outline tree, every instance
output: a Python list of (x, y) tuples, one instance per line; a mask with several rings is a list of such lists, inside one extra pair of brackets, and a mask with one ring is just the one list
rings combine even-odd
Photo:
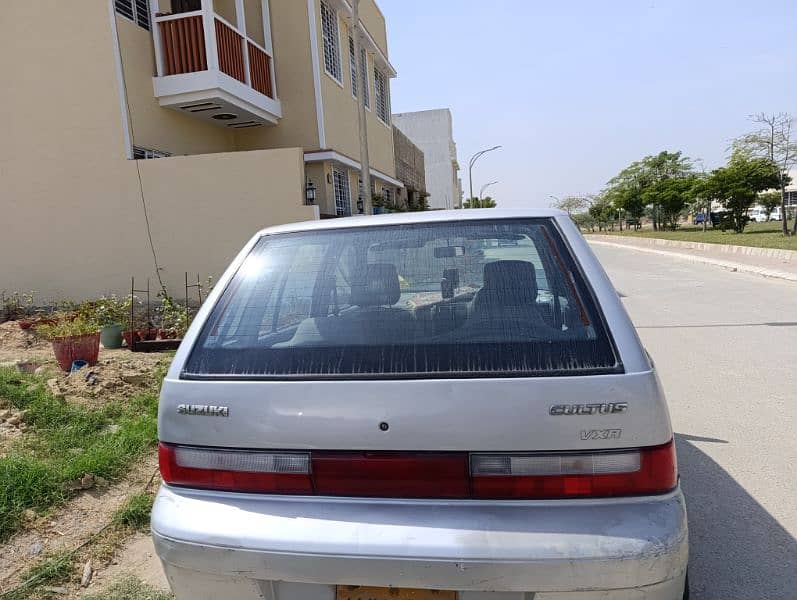
[(658, 208), (659, 227), (664, 226), (674, 231), (677, 227), (679, 216), (693, 196), (693, 191), (697, 180), (695, 176), (672, 178), (662, 178), (651, 185), (643, 192), (642, 197), (646, 203)]
[(613, 230), (616, 222), (618, 221), (618, 212), (610, 199), (600, 195), (593, 203), (590, 207), (587, 213), (598, 226), (599, 230), (609, 229)]
[(593, 197), (589, 195), (570, 195), (560, 198), (554, 198), (555, 201), (550, 205), (553, 207), (565, 211), (572, 218), (574, 214), (583, 212), (593, 203)]
[(768, 158), (755, 158), (744, 152), (737, 150), (733, 154), (728, 164), (724, 167), (714, 170), (706, 184), (711, 193), (722, 202), (724, 207), (730, 212), (731, 223), (735, 232), (742, 233), (746, 224), (748, 209), (755, 203), (760, 192), (776, 187), (780, 180), (778, 169)]
[(656, 155), (650, 155), (628, 166), (608, 182), (604, 195), (610, 199), (614, 205), (635, 219), (641, 218), (647, 205), (652, 205), (653, 226), (656, 231), (659, 227), (666, 212), (662, 203), (665, 199), (672, 201), (672, 195), (660, 196), (655, 191), (661, 181), (668, 179), (681, 179), (693, 177), (693, 168), (692, 161), (680, 152), (663, 151)]
[(474, 197), (467, 200), (463, 203), (463, 208), (467, 209), (472, 208), (495, 208), (497, 205), (495, 201), (489, 196), (485, 196), (484, 198), (480, 198)]
[(781, 192), (770, 191), (759, 194), (757, 201), (765, 210), (767, 215), (767, 220), (769, 220), (769, 216), (777, 207), (782, 205), (782, 201), (783, 197)]
[(703, 172), (694, 176), (694, 182), (691, 194), (695, 204), (696, 212), (702, 211), (704, 216), (702, 227), (703, 231), (707, 230), (708, 223), (710, 219), (712, 203), (720, 199), (716, 196), (717, 191), (710, 174)]
[[(782, 222), (782, 232), (784, 236), (790, 235), (786, 215), (786, 188), (791, 181), (789, 171), (797, 165), (797, 142), (793, 139), (792, 130), (795, 120), (788, 113), (768, 114), (762, 112), (751, 116), (751, 120), (759, 126), (757, 130), (737, 138), (732, 145), (734, 151), (746, 153), (751, 156), (766, 159), (775, 165), (778, 176), (777, 185), (772, 186), (780, 191), (782, 212), (784, 216)], [(791, 234), (797, 236), (797, 218), (795, 220)]]

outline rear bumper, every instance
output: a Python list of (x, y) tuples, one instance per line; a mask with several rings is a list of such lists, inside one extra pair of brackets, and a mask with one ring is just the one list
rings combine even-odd
[(156, 549), (177, 597), (203, 597), (203, 590), (217, 594), (230, 592), (246, 597), (269, 597), (273, 600), (290, 600), (296, 591), (287, 584), (309, 584), (299, 596), (333, 599), (334, 585), (364, 585), (457, 590), (461, 592), (538, 592), (537, 599), (592, 599), (599, 591), (614, 590), (613, 598), (636, 598), (644, 587), (646, 598), (680, 599), (688, 555), (686, 514), (681, 490), (660, 497), (591, 501), (482, 502), (476, 501), (391, 501), (385, 500), (259, 496), (178, 489), (163, 485), (152, 512), (152, 531)]

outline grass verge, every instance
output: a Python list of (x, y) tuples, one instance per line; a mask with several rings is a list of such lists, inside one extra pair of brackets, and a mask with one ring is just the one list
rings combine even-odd
[(137, 395), (123, 402), (114, 401), (96, 410), (70, 404), (51, 395), (41, 379), (10, 369), (0, 369), (0, 408), (4, 403), (22, 411), (29, 430), (0, 459), (0, 542), (8, 538), (20, 525), (24, 511), (29, 508), (43, 514), (71, 496), (70, 484), (89, 473), (107, 479), (113, 479), (121, 475), (148, 449), (155, 445), (157, 438), (157, 411), (158, 397), (154, 378), (152, 390)]
[[(63, 551), (43, 558), (25, 572), (22, 578), (24, 583), (15, 589), (0, 595), (1, 600), (36, 600), (53, 597), (52, 589), (79, 580), (79, 567), (89, 558), (95, 563), (108, 561), (130, 535), (138, 531), (148, 531), (151, 510), (155, 495), (147, 491), (143, 491), (128, 498), (123, 506), (116, 511), (108, 524), (78, 548)], [(124, 580), (110, 587), (107, 591), (93, 597), (97, 598), (143, 600), (149, 599), (172, 598), (170, 594), (162, 594), (145, 586), (136, 580)]]
[(641, 237), (665, 239), (693, 242), (699, 242), (791, 250), (797, 251), (797, 236), (784, 237), (781, 232), (781, 222), (769, 222), (767, 223), (752, 223), (748, 225), (743, 233), (739, 234), (729, 231), (724, 232), (710, 227), (704, 232), (701, 227), (685, 226), (675, 231), (658, 231), (648, 230), (607, 232), (607, 235), (629, 237)]

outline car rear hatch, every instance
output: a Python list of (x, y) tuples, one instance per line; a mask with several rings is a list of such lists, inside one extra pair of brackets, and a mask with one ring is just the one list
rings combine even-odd
[[(293, 235), (260, 240), (236, 262), (195, 322), (163, 385), (159, 418), (161, 467), (165, 481), (176, 486), (257, 493), (402, 498), (573, 498), (645, 495), (669, 492), (677, 483), (671, 428), (660, 385), (606, 276), (570, 223), (536, 219), (519, 222), (477, 221), (470, 233), (465, 226), (435, 223), (431, 230), (362, 228), (304, 239)], [(529, 299), (528, 282), (516, 289), (523, 276), (532, 280), (531, 302), (540, 322), (523, 329), (530, 316), (511, 304), (516, 298)], [(348, 248), (363, 249), (362, 261), (339, 280), (337, 261), (343, 261)], [(444, 280), (423, 288), (440, 273)], [(278, 308), (292, 297), (290, 309)]]

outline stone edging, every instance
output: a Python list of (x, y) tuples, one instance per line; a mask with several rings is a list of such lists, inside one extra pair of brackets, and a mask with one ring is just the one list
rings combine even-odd
[(739, 254), (749, 256), (756, 256), (776, 259), (790, 263), (797, 264), (797, 251), (783, 249), (765, 248), (701, 242), (691, 242), (658, 238), (614, 236), (610, 235), (585, 235), (587, 239), (596, 241), (600, 238), (610, 243), (627, 246), (656, 246), (697, 250), (711, 254)]
[[(670, 250), (662, 250), (634, 244), (619, 243), (595, 238), (599, 236), (585, 236), (590, 244), (604, 245), (617, 248), (628, 249), (635, 251), (667, 256), (681, 259), (692, 262), (717, 266), (733, 271), (752, 273), (767, 277), (785, 280), (797, 283), (797, 273), (793, 273), (751, 265), (743, 263), (739, 263), (712, 257), (681, 253)], [(600, 236), (609, 239), (612, 236)], [(699, 249), (694, 246), (690, 246), (691, 249)], [(747, 247), (732, 246), (736, 248), (745, 248)], [(701, 245), (715, 245), (702, 243)], [(657, 240), (661, 241), (672, 241), (670, 240)]]

